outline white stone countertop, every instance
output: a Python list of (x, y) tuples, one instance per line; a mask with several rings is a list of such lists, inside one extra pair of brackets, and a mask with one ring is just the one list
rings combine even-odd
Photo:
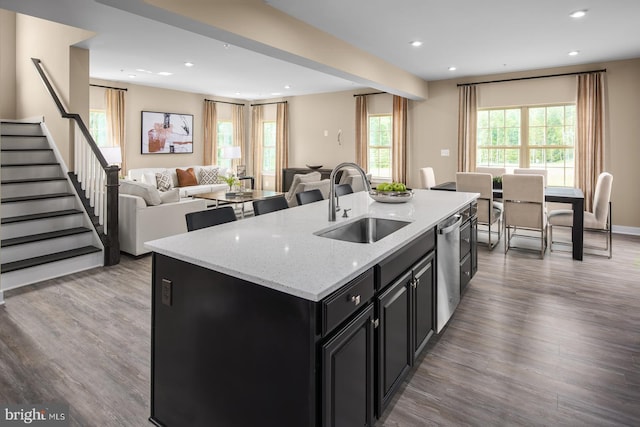
[[(382, 203), (374, 201), (365, 191), (339, 197), (340, 207), (350, 209), (348, 218), (341, 218), (342, 211), (336, 213), (336, 222), (328, 222), (328, 200), (313, 203), (152, 241), (146, 242), (144, 246), (155, 252), (258, 284), (312, 301), (319, 301), (399, 249), (424, 232), (432, 228), (479, 196), (475, 193), (421, 190), (416, 189), (412, 200), (405, 203)], [(348, 221), (353, 221), (364, 216), (410, 221), (410, 224), (374, 243), (354, 243), (317, 236), (313, 232), (334, 228)]]

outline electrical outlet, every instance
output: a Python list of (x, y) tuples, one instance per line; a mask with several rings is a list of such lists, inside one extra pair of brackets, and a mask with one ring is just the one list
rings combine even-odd
[(324, 130), (324, 136), (327, 137), (329, 136), (329, 134), (328, 130)]
[(448, 157), (450, 154), (449, 149), (441, 149), (441, 156), (446, 157)]
[(172, 281), (166, 279), (162, 279), (161, 290), (161, 294), (162, 304), (169, 306), (173, 305), (172, 304)]

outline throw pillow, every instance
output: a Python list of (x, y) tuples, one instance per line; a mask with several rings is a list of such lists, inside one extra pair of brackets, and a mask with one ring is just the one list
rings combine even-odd
[(176, 169), (176, 171), (178, 182), (178, 186), (180, 187), (193, 186), (198, 184), (195, 173), (193, 168), (188, 168), (186, 171), (181, 169)]
[(120, 180), (120, 193), (134, 195), (142, 198), (148, 206), (154, 206), (162, 203), (160, 193), (156, 188), (149, 184), (146, 184), (141, 182), (125, 180)]
[(219, 178), (219, 168), (201, 168), (200, 173), (200, 184), (207, 185), (217, 184), (220, 183)]
[(152, 185), (157, 189), (157, 185), (156, 176), (154, 172), (149, 171), (147, 172), (143, 172), (142, 176), (141, 177), (141, 182)]
[(179, 189), (177, 188), (173, 188), (173, 189), (163, 192), (159, 192), (162, 205), (163, 204), (168, 203), (179, 202), (180, 200), (180, 196)]
[(173, 184), (170, 172), (166, 170), (160, 173), (156, 173), (157, 188), (161, 191), (167, 191), (171, 189), (173, 185)]

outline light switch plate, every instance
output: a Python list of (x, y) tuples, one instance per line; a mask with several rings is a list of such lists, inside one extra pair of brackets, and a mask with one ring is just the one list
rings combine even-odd
[(441, 149), (441, 156), (446, 157), (448, 157), (450, 154), (449, 149)]

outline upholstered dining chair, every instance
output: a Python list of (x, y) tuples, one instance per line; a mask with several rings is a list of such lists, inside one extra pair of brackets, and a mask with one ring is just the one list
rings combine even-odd
[[(488, 247), (491, 250), (499, 243), (502, 235), (503, 204), (493, 200), (493, 192), (492, 175), (488, 173), (458, 172), (456, 175), (456, 190), (467, 192), (480, 193), (477, 209), (478, 223), (488, 227)], [(497, 223), (498, 228), (497, 231), (497, 239), (492, 243), (492, 234), (495, 233), (492, 229), (492, 225)]]
[(515, 168), (513, 171), (514, 174), (521, 174), (538, 175), (542, 175), (543, 177), (543, 186), (545, 186), (546, 188), (548, 178), (548, 174), (546, 169), (521, 168)]
[[(547, 221), (544, 190), (544, 179), (543, 175), (505, 174), (502, 181), (503, 193), (504, 224), (506, 233), (505, 240), (505, 255), (511, 247), (512, 231), (515, 236), (518, 229), (532, 230), (540, 233), (540, 259), (544, 258), (547, 241)], [(532, 237), (522, 234), (517, 234), (523, 237)]]
[(424, 167), (420, 169), (420, 176), (421, 188), (429, 189), (436, 185), (436, 181), (434, 171), (432, 167)]
[(229, 222), (236, 221), (236, 216), (232, 206), (224, 206), (222, 207), (187, 213), (185, 216), (188, 232)]
[(288, 208), (289, 206), (284, 196), (275, 196), (277, 197), (266, 198), (268, 199), (254, 200), (252, 203), (255, 216), (264, 214)]
[(353, 190), (350, 184), (337, 184), (335, 187), (335, 195), (340, 196), (353, 193)]
[(502, 167), (489, 167), (477, 166), (475, 172), (478, 173), (488, 173), (492, 175), (492, 177), (502, 177), (505, 173), (506, 175), (507, 171), (506, 168)]
[(313, 189), (305, 191), (296, 193), (296, 197), (298, 205), (302, 205), (319, 201), (323, 200), (322, 192), (318, 189)]
[[(610, 173), (604, 172), (598, 176), (594, 192), (593, 205), (592, 211), (584, 211), (584, 231), (606, 233), (606, 243), (604, 248), (596, 246), (584, 246), (585, 248), (598, 249), (606, 251), (608, 255), (608, 259), (612, 257), (612, 236), (611, 213), (611, 204), (610, 200), (612, 188), (613, 177)], [(566, 209), (551, 210), (548, 215), (549, 227), (550, 250), (553, 251), (553, 227), (567, 227), (571, 228), (573, 223), (573, 211)], [(557, 242), (555, 243), (570, 244), (567, 242)]]

